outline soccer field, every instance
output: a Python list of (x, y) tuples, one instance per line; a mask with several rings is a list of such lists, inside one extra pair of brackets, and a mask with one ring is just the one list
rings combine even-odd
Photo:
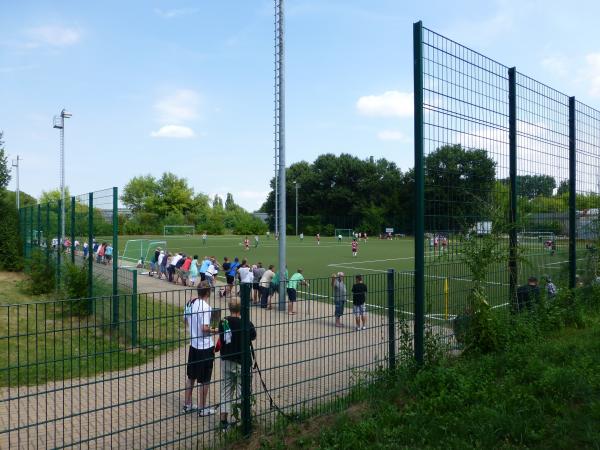
[[(332, 237), (322, 238), (319, 246), (313, 236), (302, 241), (297, 236), (287, 236), (287, 257), (289, 274), (294, 273), (298, 268), (302, 268), (306, 279), (311, 280), (311, 286), (303, 289), (300, 299), (331, 301), (330, 274), (342, 271), (346, 274), (346, 281), (349, 289), (355, 274), (362, 274), (369, 285), (369, 303), (375, 305), (385, 305), (387, 300), (387, 271), (392, 268), (398, 273), (394, 279), (397, 292), (396, 301), (408, 315), (412, 314), (413, 307), (414, 265), (414, 242), (412, 238), (400, 238), (393, 240), (370, 239), (365, 244), (361, 240), (357, 257), (352, 256), (350, 238), (344, 238), (341, 243)], [(435, 256), (427, 248), (425, 277), (426, 285), (426, 309), (429, 319), (443, 321), (450, 320), (465, 309), (471, 284), (469, 271), (456, 254), (453, 258)], [(215, 256), (219, 262), (225, 257), (247, 259), (249, 264), (262, 262), (265, 267), (271, 264), (278, 265), (278, 241), (261, 236), (258, 247), (254, 247), (253, 235), (249, 237), (251, 241), (250, 249), (245, 251), (242, 242), (244, 237), (234, 236), (209, 236), (204, 246), (201, 235), (193, 236), (121, 236), (119, 246), (121, 255), (128, 240), (144, 238), (153, 241), (165, 241), (169, 252), (182, 252), (200, 257)], [(534, 275), (540, 278), (549, 275), (556, 277), (567, 261), (566, 246), (561, 245), (553, 256), (536, 243), (523, 248), (526, 263), (521, 264), (519, 271), (519, 282), (524, 283), (528, 276)], [(486, 285), (492, 307), (504, 307), (508, 305), (509, 291), (508, 269), (504, 263), (490, 268)], [(133, 261), (136, 255), (124, 255)]]

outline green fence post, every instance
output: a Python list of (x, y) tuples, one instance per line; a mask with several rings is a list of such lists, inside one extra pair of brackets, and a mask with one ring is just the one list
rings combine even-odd
[(112, 262), (113, 276), (112, 280), (113, 284), (113, 295), (118, 295), (118, 249), (119, 241), (118, 243), (119, 233), (118, 208), (118, 188), (113, 186), (113, 217), (112, 215), (113, 223), (113, 241), (112, 245), (113, 249), (113, 255)]
[(39, 203), (37, 206), (37, 245), (38, 249), (41, 248), (41, 206)]
[(387, 298), (388, 318), (388, 335), (389, 369), (394, 369), (396, 364), (396, 350), (395, 317), (395, 271), (392, 269), (388, 269), (387, 276), (387, 288), (388, 294)]
[(242, 436), (249, 436), (252, 430), (251, 401), (251, 377), (252, 363), (250, 335), (250, 296), (251, 285), (248, 283), (242, 283), (240, 286), (241, 312), (241, 326), (242, 332), (241, 337), (242, 353), (241, 382), (242, 380), (241, 393), (241, 410)]
[(133, 276), (132, 283), (131, 309), (131, 345), (135, 347), (137, 344), (137, 328), (138, 314), (137, 307), (138, 309), (137, 286), (137, 279), (138, 273), (135, 269), (131, 271)]
[(50, 203), (46, 203), (46, 235), (47, 233), (46, 240), (46, 261), (48, 265), (50, 261), (50, 248), (52, 240), (52, 239), (50, 231)]
[(517, 239), (517, 188), (517, 113), (516, 102), (517, 98), (516, 91), (516, 67), (508, 68), (509, 90), (508, 89), (509, 100), (509, 166), (510, 188), (509, 211), (509, 223), (510, 227), (509, 234), (509, 293), (510, 297), (509, 302), (512, 306), (516, 300), (516, 294), (518, 282), (517, 251), (518, 240)]
[(29, 207), (30, 211), (30, 215), (29, 219), (30, 223), (29, 232), (29, 240), (30, 244), (29, 246), (30, 258), (32, 255), (33, 250), (34, 232), (34, 207), (33, 205)]
[(75, 241), (75, 219), (76, 221), (75, 214), (75, 197), (71, 197), (71, 248), (70, 246), (71, 252), (71, 261), (74, 265), (75, 261), (75, 249), (74, 245)]
[(413, 62), (414, 84), (414, 150), (415, 172), (415, 228), (414, 251), (415, 258), (414, 277), (415, 286), (414, 307), (414, 346), (415, 358), (418, 364), (423, 364), (424, 344), (424, 315), (425, 291), (424, 224), (425, 207), (424, 202), (424, 153), (423, 130), (424, 123), (423, 116), (423, 32), (422, 21), (413, 24)]
[(577, 259), (576, 250), (577, 227), (576, 210), (576, 102), (575, 97), (570, 97), (569, 100), (569, 288), (573, 290), (576, 286)]
[(62, 200), (58, 200), (57, 205), (57, 215), (58, 219), (57, 224), (57, 236), (56, 267), (56, 285), (57, 289), (60, 289), (61, 281), (61, 262), (63, 242), (63, 238), (61, 229), (62, 219), (61, 208), (62, 204)]
[(93, 238), (94, 234), (93, 217), (93, 193), (89, 193), (88, 204), (88, 271), (88, 297), (90, 300), (90, 313), (93, 314), (94, 312), (93, 289)]

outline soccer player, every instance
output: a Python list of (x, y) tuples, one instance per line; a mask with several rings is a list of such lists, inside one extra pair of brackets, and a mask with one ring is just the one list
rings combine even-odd
[(320, 245), (320, 233), (317, 233), (316, 236), (317, 245)]
[(342, 241), (342, 234), (339, 234), (338, 237), (338, 243), (341, 243)]
[(244, 247), (244, 251), (248, 251), (250, 247), (250, 242), (247, 236), (246, 236), (243, 242)]
[(207, 243), (207, 233), (205, 230), (202, 236), (202, 241), (204, 247)]
[(352, 247), (352, 256), (355, 257), (357, 256), (358, 248), (358, 243), (356, 238), (354, 238), (351, 245)]
[(259, 245), (259, 237), (260, 236), (256, 235), (254, 237), (255, 244), (254, 246), (256, 249)]
[(303, 241), (304, 237), (304, 234), (301, 232), (299, 236), (300, 237), (300, 241)]

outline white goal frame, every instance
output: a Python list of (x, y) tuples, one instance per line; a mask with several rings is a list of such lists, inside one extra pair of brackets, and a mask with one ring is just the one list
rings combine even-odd
[(348, 229), (336, 228), (334, 231), (334, 236), (337, 238), (340, 234), (344, 237), (353, 237), (354, 235), (354, 230), (350, 229)]

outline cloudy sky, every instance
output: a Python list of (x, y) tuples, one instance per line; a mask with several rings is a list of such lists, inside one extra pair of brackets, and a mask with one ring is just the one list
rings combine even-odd
[[(2, 1), (0, 48), (0, 130), (4, 131), (9, 157), (22, 156), (21, 188), (33, 195), (59, 186), (59, 134), (52, 126), (52, 117), (64, 107), (73, 113), (66, 126), (66, 179), (72, 193), (79, 194), (116, 185), (121, 188), (132, 176), (170, 171), (187, 178), (196, 191), (210, 194), (232, 192), (237, 202), (252, 211), (263, 203), (273, 171), (273, 2), (269, 0), (73, 1)], [(594, 107), (600, 106), (600, 41), (597, 29), (600, 5), (597, 1), (514, 0), (405, 2), (398, 0), (287, 0), (287, 93), (287, 161), (312, 160), (322, 152), (351, 153), (361, 157), (387, 157), (404, 169), (412, 166), (412, 22), (422, 19), (426, 26), (579, 99)]]

